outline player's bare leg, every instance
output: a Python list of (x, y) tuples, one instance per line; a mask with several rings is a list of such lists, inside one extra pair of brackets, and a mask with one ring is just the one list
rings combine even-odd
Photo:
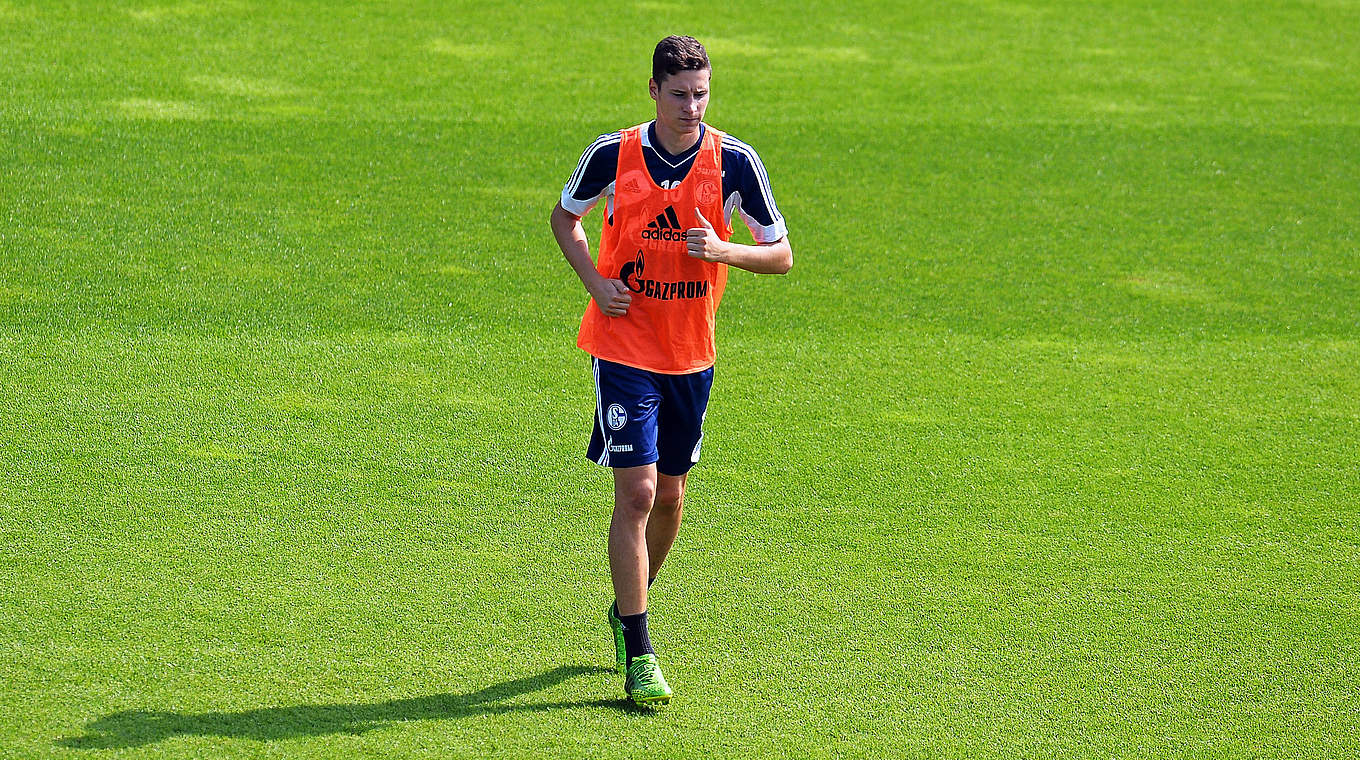
[(658, 473), (655, 499), (646, 526), (646, 540), (649, 564), (649, 579), (656, 578), (678, 534), (683, 514), (683, 505), (687, 475), (672, 476)]
[(609, 549), (611, 576), (617, 601), (610, 611), (609, 622), (615, 633), (616, 645), (623, 644), (624, 693), (635, 703), (647, 705), (667, 704), (671, 699), (672, 691), (662, 674), (647, 632), (647, 583), (649, 566), (647, 536), (648, 521), (657, 497), (657, 474), (655, 464), (629, 468), (614, 468), (615, 504), (610, 528)]
[(608, 543), (611, 578), (614, 588), (618, 614), (622, 616), (639, 614), (647, 609), (647, 584), (649, 567), (647, 533), (649, 519), (657, 494), (657, 475), (655, 463), (636, 467), (613, 469), (615, 502)]

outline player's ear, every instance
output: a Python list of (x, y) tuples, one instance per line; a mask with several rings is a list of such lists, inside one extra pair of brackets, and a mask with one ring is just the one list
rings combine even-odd
[(652, 99), (657, 100), (659, 96), (659, 86), (654, 78), (649, 78), (649, 93)]

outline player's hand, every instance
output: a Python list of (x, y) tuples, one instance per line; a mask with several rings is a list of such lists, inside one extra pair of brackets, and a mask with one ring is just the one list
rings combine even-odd
[(686, 230), (685, 237), (688, 255), (709, 262), (723, 262), (726, 249), (726, 245), (717, 234), (714, 228), (705, 218), (697, 207), (696, 214), (701, 226)]
[(616, 317), (625, 315), (631, 302), (631, 294), (627, 287), (620, 279), (603, 279), (599, 288), (599, 292), (592, 292), (591, 294), (600, 311), (607, 316)]

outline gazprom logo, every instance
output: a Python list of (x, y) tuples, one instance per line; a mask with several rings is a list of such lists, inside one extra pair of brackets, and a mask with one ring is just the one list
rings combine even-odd
[(704, 280), (684, 281), (660, 281), (641, 278), (646, 266), (643, 251), (639, 249), (634, 260), (621, 265), (619, 278), (631, 292), (640, 294), (659, 300), (706, 298), (710, 292), (710, 283)]

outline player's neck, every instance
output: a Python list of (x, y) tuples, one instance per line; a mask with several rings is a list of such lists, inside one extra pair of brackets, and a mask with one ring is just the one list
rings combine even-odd
[(693, 130), (679, 132), (668, 129), (659, 118), (655, 123), (655, 133), (661, 148), (671, 155), (676, 156), (683, 154), (691, 148), (699, 141), (701, 134), (700, 128), (696, 126)]

